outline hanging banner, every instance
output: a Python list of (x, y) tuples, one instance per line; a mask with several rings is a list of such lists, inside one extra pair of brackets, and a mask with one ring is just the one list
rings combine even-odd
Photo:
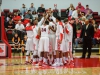
[(4, 43), (0, 43), (0, 56), (6, 56), (6, 52), (7, 54), (6, 49), (6, 44)]

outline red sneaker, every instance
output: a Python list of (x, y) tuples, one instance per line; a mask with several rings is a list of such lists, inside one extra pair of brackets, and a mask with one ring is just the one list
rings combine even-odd
[(32, 64), (34, 67), (37, 63), (38, 62), (33, 62)]
[(42, 66), (43, 62), (41, 61), (39, 61), (38, 64), (38, 66)]

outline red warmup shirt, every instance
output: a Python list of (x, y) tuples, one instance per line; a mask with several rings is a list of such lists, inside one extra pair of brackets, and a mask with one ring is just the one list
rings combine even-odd
[(97, 30), (94, 34), (94, 38), (100, 38), (100, 30)]
[(76, 9), (76, 10), (80, 9), (82, 11), (86, 10), (85, 9), (82, 5), (81, 6), (77, 6)]

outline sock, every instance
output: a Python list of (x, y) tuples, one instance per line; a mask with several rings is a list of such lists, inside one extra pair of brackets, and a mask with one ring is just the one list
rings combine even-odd
[(59, 62), (62, 63), (62, 58), (59, 58)]
[(44, 59), (41, 57), (40, 56), (39, 61), (42, 61)]
[(59, 63), (59, 58), (57, 58), (57, 63)]
[(54, 64), (56, 61), (56, 59), (54, 59)]
[(45, 58), (43, 58), (43, 62), (47, 64), (47, 59)]
[(26, 61), (28, 61), (28, 56), (26, 56)]
[(63, 57), (63, 61), (65, 62), (66, 61), (66, 57)]
[(66, 59), (66, 61), (68, 61), (68, 57), (64, 59)]

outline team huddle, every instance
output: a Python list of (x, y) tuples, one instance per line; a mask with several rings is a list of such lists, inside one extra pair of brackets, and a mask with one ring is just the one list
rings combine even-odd
[(58, 15), (56, 18), (53, 15), (52, 17), (52, 13), (46, 13), (45, 15), (44, 13), (44, 17), (41, 20), (41, 21), (34, 20), (34, 25), (30, 23), (27, 24), (25, 29), (27, 33), (27, 38), (26, 47), (25, 49), (27, 50), (26, 55), (26, 60), (25, 64), (28, 64), (29, 62), (29, 57), (31, 51), (32, 53), (30, 62), (34, 65), (45, 66), (51, 65), (49, 66), (61, 66), (73, 63), (72, 46), (73, 29), (73, 26), (72, 25), (74, 21), (73, 22), (73, 18), (69, 20), (68, 19), (64, 19), (63, 23)]

